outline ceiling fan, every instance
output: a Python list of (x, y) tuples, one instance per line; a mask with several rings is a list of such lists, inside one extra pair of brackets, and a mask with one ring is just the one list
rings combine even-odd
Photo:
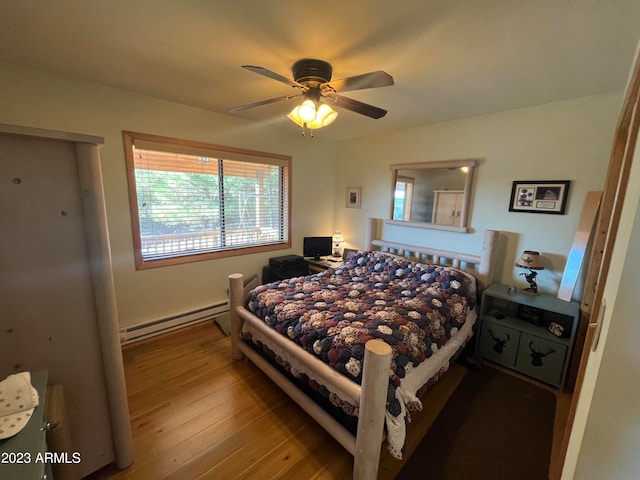
[(338, 114), (330, 106), (342, 108), (376, 119), (386, 116), (387, 110), (342, 96), (338, 93), (357, 90), (390, 86), (394, 84), (393, 77), (383, 71), (376, 71), (332, 81), (332, 67), (329, 63), (322, 60), (305, 58), (295, 62), (292, 67), (293, 80), (259, 66), (243, 65), (245, 69), (281, 82), (298, 90), (296, 94), (286, 95), (231, 108), (228, 112), (238, 112), (252, 108), (298, 97), (302, 97), (304, 101), (291, 112), (288, 117), (304, 128), (319, 128), (327, 125), (333, 121)]

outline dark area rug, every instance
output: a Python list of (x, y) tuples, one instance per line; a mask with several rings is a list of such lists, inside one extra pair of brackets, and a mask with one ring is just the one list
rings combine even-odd
[(555, 409), (555, 396), (551, 392), (486, 366), (468, 372), (424, 438), (396, 478), (400, 480), (426, 479), (433, 480), (547, 480), (551, 450)]

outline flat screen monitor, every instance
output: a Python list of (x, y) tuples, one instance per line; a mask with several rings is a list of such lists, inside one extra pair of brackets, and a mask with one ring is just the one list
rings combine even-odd
[(332, 236), (326, 237), (304, 237), (303, 242), (303, 257), (312, 257), (317, 260), (324, 256), (328, 256), (332, 254)]

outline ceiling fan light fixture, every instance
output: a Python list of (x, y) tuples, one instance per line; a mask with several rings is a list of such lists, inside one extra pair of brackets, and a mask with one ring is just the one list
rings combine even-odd
[(331, 81), (333, 71), (332, 67), (328, 62), (318, 59), (304, 58), (295, 62), (292, 67), (293, 80), (263, 67), (251, 65), (242, 65), (245, 69), (298, 89), (300, 93), (292, 95), (287, 95), (230, 108), (229, 112), (237, 112), (260, 106), (288, 100), (297, 97), (303, 97), (303, 102), (296, 107), (286, 116), (302, 128), (303, 135), (308, 131), (313, 137), (313, 129), (321, 128), (328, 125), (334, 121), (338, 114), (333, 108), (324, 102), (328, 102), (339, 107), (373, 119), (378, 119), (383, 117), (387, 114), (386, 110), (341, 95), (340, 93), (349, 91), (383, 87), (394, 85), (394, 81), (392, 76), (380, 70)]
[[(296, 107), (286, 116), (298, 125), (304, 128), (315, 129), (321, 128), (328, 125), (334, 121), (338, 114), (338, 113), (327, 104), (323, 103), (316, 109), (315, 103), (311, 100), (307, 99), (301, 104)], [(311, 109), (313, 109), (313, 116), (310, 115)]]

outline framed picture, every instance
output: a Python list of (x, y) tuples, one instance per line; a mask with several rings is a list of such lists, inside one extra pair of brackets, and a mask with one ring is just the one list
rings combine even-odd
[(347, 187), (346, 192), (346, 208), (352, 208), (361, 209), (361, 187)]
[(351, 258), (353, 256), (358, 253), (358, 250), (356, 249), (352, 249), (344, 248), (343, 251), (343, 260), (347, 260)]
[(542, 213), (551, 214), (564, 214), (567, 201), (570, 181), (514, 181), (512, 187), (511, 198), (509, 207), (509, 211), (514, 212)]

